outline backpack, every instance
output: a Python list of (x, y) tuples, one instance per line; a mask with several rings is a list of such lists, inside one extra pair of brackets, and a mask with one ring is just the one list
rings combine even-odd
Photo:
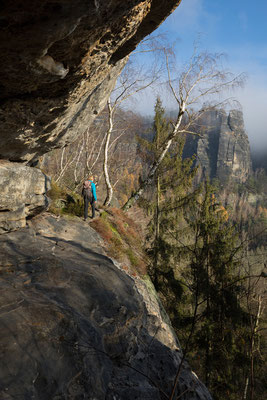
[(90, 201), (88, 202), (92, 202), (93, 198), (91, 183), (90, 181), (86, 180), (83, 185), (83, 195)]

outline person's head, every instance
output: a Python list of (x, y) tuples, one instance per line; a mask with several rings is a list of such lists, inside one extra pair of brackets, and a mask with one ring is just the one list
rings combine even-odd
[(94, 181), (93, 180), (93, 176), (91, 176), (93, 175), (89, 176), (88, 180)]

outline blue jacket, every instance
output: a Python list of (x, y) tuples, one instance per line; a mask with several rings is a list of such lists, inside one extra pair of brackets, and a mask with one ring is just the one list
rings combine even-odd
[(95, 185), (93, 181), (89, 180), (91, 183), (91, 189), (93, 196), (94, 200), (97, 201), (96, 190), (96, 189)]

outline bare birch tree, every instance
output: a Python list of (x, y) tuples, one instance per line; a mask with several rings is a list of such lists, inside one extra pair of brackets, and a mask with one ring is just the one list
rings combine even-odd
[[(187, 133), (192, 134), (196, 134), (196, 125), (201, 116), (207, 111), (224, 105), (226, 101), (222, 101), (218, 100), (218, 96), (223, 92), (239, 87), (243, 83), (245, 78), (244, 73), (234, 77), (230, 72), (224, 72), (220, 66), (222, 55), (216, 54), (215, 55), (204, 53), (197, 54), (196, 50), (178, 78), (172, 79), (169, 60), (170, 54), (166, 51), (165, 53), (168, 78), (168, 86), (176, 103), (178, 109), (177, 116), (170, 133), (162, 146), (160, 154), (151, 167), (146, 178), (141, 183), (138, 189), (128, 200), (122, 208), (126, 211), (137, 201), (154, 179), (155, 174), (178, 134), (182, 134)], [(192, 128), (194, 125), (194, 132)]]
[(95, 175), (95, 171), (101, 161), (102, 164), (102, 154), (105, 141), (106, 121), (103, 117), (98, 123), (97, 127), (93, 125), (90, 129), (86, 129), (84, 133), (74, 142), (69, 146), (55, 150), (48, 155), (47, 160), (47, 171), (53, 178), (55, 182), (76, 191), (87, 175)]
[(111, 203), (113, 195), (113, 188), (110, 180), (108, 163), (109, 159), (109, 151), (111, 147), (126, 131), (122, 129), (121, 133), (111, 142), (112, 133), (114, 132), (115, 118), (116, 111), (123, 105), (121, 104), (141, 91), (153, 85), (153, 83), (159, 78), (159, 69), (154, 68), (152, 75), (149, 76), (136, 68), (129, 64), (125, 69), (119, 79), (118, 84), (112, 93), (112, 97), (108, 99), (107, 105), (108, 113), (108, 126), (105, 138), (104, 153), (103, 169), (107, 193), (104, 205), (109, 206)]

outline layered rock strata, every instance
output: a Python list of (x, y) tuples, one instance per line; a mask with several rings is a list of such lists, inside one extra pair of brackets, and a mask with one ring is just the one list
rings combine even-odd
[(49, 203), (46, 193), (50, 188), (50, 179), (38, 169), (2, 160), (0, 163), (0, 218), (0, 233), (11, 231), (26, 226), (26, 218), (30, 218), (43, 211), (48, 207)]
[[(19, 162), (18, 171), (23, 163), (33, 167), (40, 156), (55, 148), (61, 148), (71, 143), (88, 128), (94, 119), (104, 107), (129, 54), (145, 36), (149, 34), (165, 19), (180, 2), (180, 0), (168, 0), (163, 3), (159, 0), (129, 0), (125, 1), (115, 0), (100, 1), (96, 0), (16, 0), (12, 1), (5, 0), (1, 1), (0, 19), (0, 132), (1, 138), (0, 159)], [(29, 215), (34, 208), (37, 213), (37, 205), (28, 203), (30, 198), (36, 199), (28, 192), (26, 202), (18, 196), (16, 206), (7, 207), (6, 199), (0, 192), (0, 209), (9, 211), (2, 211), (0, 221), (0, 233), (10, 228), (19, 227), (25, 224), (25, 216)], [(11, 182), (13, 175), (9, 174), (9, 184), (4, 190), (15, 188), (17, 181)], [(32, 178), (28, 176), (25, 186), (29, 191)], [(31, 172), (36, 177), (40, 172)]]

